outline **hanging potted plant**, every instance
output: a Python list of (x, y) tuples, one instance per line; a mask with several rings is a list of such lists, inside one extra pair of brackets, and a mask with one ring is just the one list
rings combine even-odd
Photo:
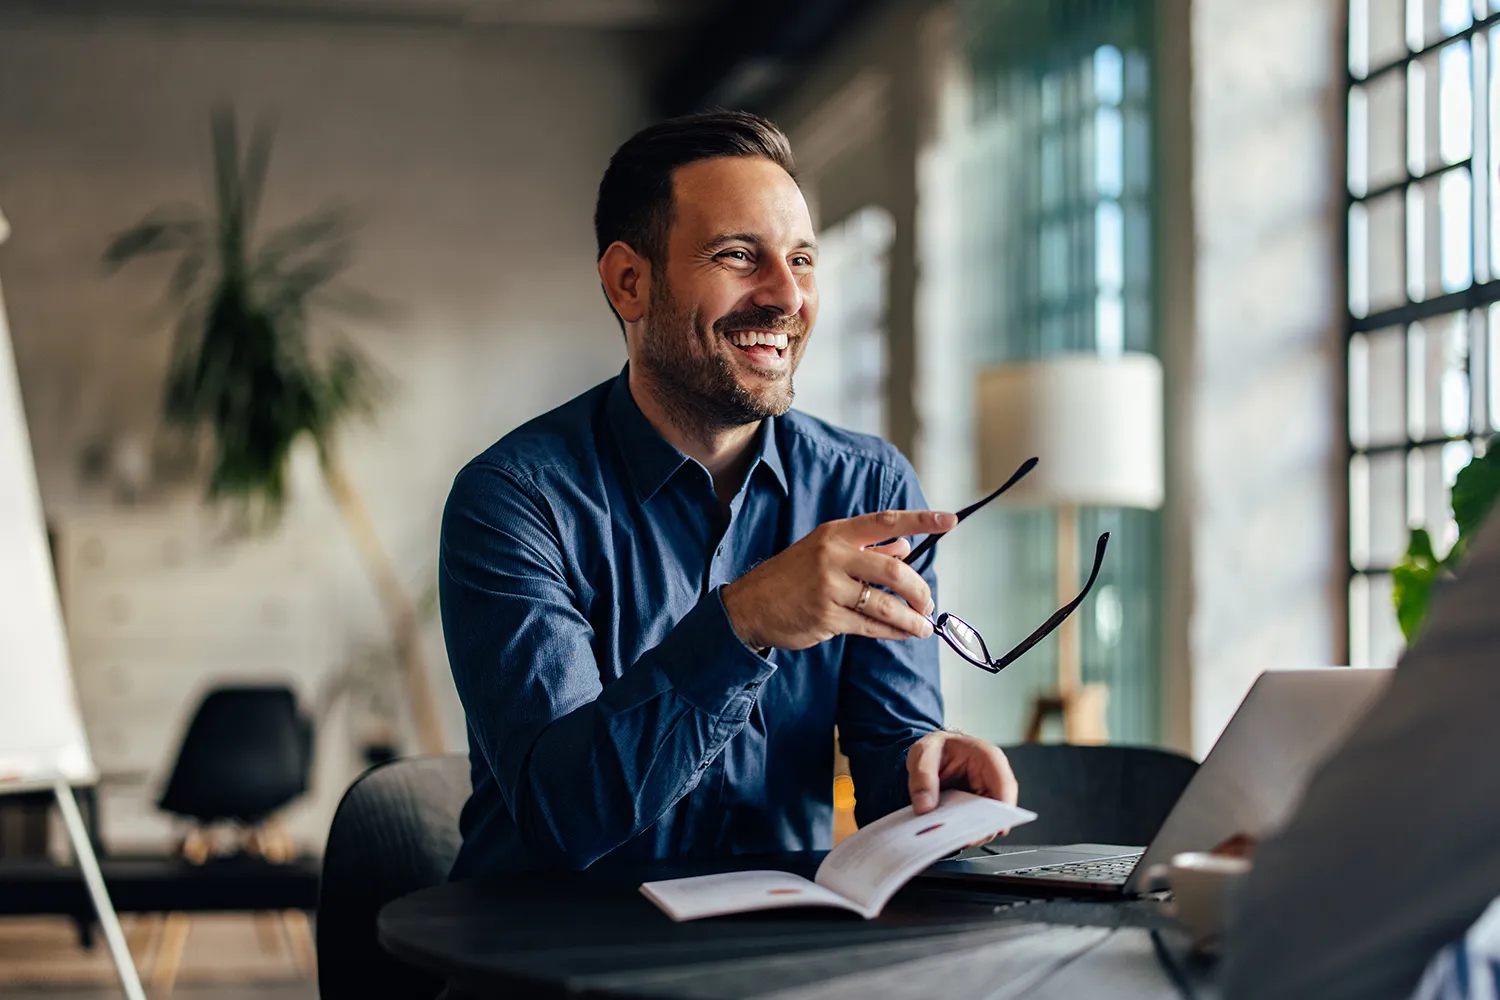
[(441, 751), (442, 739), (423, 661), (416, 611), (341, 459), (337, 433), (352, 416), (370, 414), (378, 395), (378, 383), (366, 358), (349, 342), (319, 352), (309, 334), (315, 315), (332, 310), (368, 317), (370, 301), (337, 284), (351, 264), (356, 221), (346, 207), (327, 207), (257, 239), (257, 220), (273, 145), (269, 127), (253, 128), (242, 150), (234, 111), (221, 107), (212, 113), (213, 209), (174, 205), (159, 209), (111, 241), (103, 257), (112, 270), (143, 256), (165, 254), (177, 257), (167, 288), (167, 304), (175, 317), (173, 345), (163, 395), (164, 422), (207, 441), (211, 455), (206, 497), (211, 503), (230, 501), (261, 526), (273, 525), (286, 500), (289, 459), (297, 442), (310, 438), (315, 445), (322, 477), (360, 552), (390, 626), (395, 661), (400, 666), (417, 735), (425, 752)]

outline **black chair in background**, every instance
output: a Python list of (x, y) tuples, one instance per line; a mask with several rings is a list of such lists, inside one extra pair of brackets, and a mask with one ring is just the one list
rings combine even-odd
[(1002, 841), (1006, 845), (1045, 845), (1091, 843), (1143, 846), (1150, 843), (1196, 771), (1198, 762), (1178, 753), (1153, 748), (1124, 746), (1089, 746), (1029, 743), (1003, 748), (1021, 785), (1019, 805), (1039, 813), (1039, 819), (1016, 828)]
[(201, 828), (218, 823), (233, 822), (254, 830), (264, 827), (274, 814), (307, 791), (312, 761), (312, 724), (299, 709), (294, 691), (284, 686), (217, 687), (205, 696), (186, 730), (170, 777), (158, 805), (162, 810), (189, 820)]
[(320, 1000), (363, 1000), (376, 996), (390, 1000), (432, 1000), (444, 984), (388, 956), (378, 943), (376, 920), (383, 905), (404, 895), (445, 881), (460, 846), (458, 817), (471, 789), (468, 759), (462, 754), (402, 758), (369, 769), (346, 791), (332, 822), (324, 857), (317, 926), (318, 979)]
[[(190, 823), (178, 854), (193, 864), (209, 864), (217, 852), (213, 827), (227, 825), (240, 836), (233, 852), (259, 857), (270, 863), (288, 863), (294, 855), (293, 845), (280, 824), (277, 814), (307, 791), (312, 764), (314, 726), (299, 708), (295, 693), (284, 685), (217, 687), (204, 697), (188, 726), (158, 807)], [(166, 915), (152, 967), (151, 982), (159, 991), (171, 991), (190, 927), (187, 914), (176, 912)], [(278, 933), (284, 931), (294, 960), (305, 973), (311, 973), (313, 947), (307, 917), (300, 909), (281, 912), (280, 928), (265, 919), (258, 920), (263, 947), (273, 947)]]

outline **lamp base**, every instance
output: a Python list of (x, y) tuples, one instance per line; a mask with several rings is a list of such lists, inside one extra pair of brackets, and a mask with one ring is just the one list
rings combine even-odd
[(1063, 725), (1064, 741), (1071, 744), (1102, 744), (1108, 741), (1106, 714), (1109, 691), (1103, 683), (1089, 683), (1078, 686), (1068, 693), (1054, 691), (1040, 694), (1034, 700), (1026, 730), (1026, 742), (1040, 742), (1043, 728), (1047, 720), (1054, 717), (1060, 717)]

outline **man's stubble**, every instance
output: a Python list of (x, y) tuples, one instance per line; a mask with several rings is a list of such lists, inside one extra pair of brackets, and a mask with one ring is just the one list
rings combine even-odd
[[(654, 389), (657, 400), (677, 427), (706, 433), (749, 425), (767, 417), (780, 416), (790, 408), (795, 393), (792, 380), (799, 358), (804, 332), (800, 321), (789, 322), (774, 311), (756, 307), (732, 313), (716, 321), (710, 333), (699, 328), (696, 317), (680, 305), (665, 280), (652, 289), (652, 300), (643, 331), (640, 369)], [(715, 349), (706, 354), (689, 349), (688, 337), (714, 344), (729, 331), (755, 329), (788, 332), (791, 364), (785, 377), (778, 382), (773, 391), (758, 395), (751, 392), (738, 380), (728, 358)]]

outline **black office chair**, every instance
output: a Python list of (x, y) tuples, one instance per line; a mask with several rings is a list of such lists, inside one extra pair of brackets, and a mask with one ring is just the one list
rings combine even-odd
[(1134, 746), (1082, 746), (1029, 743), (1003, 748), (1020, 783), (1020, 805), (1038, 813), (1039, 819), (1016, 828), (1002, 842), (1007, 845), (1094, 843), (1142, 846), (1150, 843), (1199, 766), (1193, 759), (1170, 751)]
[(369, 769), (349, 787), (334, 816), (324, 856), (316, 939), (320, 1000), (364, 1000), (376, 996), (390, 1000), (431, 1000), (444, 984), (388, 956), (378, 944), (376, 921), (380, 908), (398, 897), (445, 881), (460, 846), (458, 816), (471, 790), (469, 766), (464, 754), (402, 758)]
[[(275, 820), (277, 813), (307, 791), (312, 764), (313, 728), (310, 720), (299, 710), (295, 693), (285, 685), (218, 687), (204, 697), (188, 726), (158, 807), (191, 823), (178, 849), (178, 856), (196, 866), (212, 862), (215, 851), (213, 824), (237, 824), (237, 853), (280, 864), (293, 860), (293, 843)], [(151, 964), (151, 986), (162, 993), (171, 992), (190, 930), (190, 916), (181, 912), (166, 913)], [(305, 913), (300, 910), (283, 910), (279, 922), (298, 970), (311, 975), (313, 959), (312, 933)], [(273, 940), (274, 921), (262, 928), (262, 942)]]
[(231, 821), (254, 827), (264, 823), (270, 816), (307, 791), (312, 761), (312, 724), (299, 710), (294, 692), (285, 686), (220, 687), (207, 693), (187, 728), (172, 772), (158, 805), (161, 809), (204, 825)]

